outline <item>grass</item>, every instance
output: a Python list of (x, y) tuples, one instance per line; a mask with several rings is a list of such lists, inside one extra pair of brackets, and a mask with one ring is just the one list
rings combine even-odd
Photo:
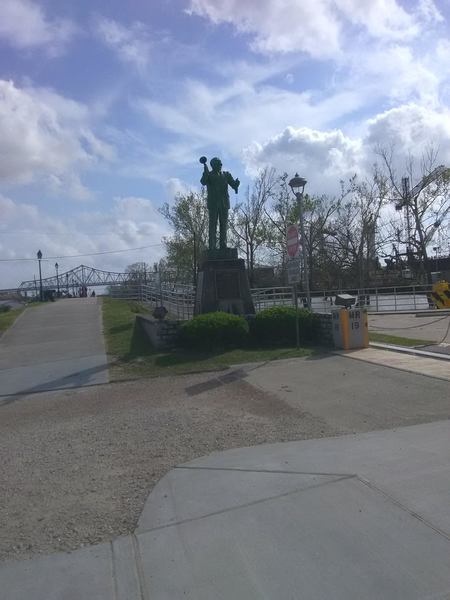
[(1, 334), (12, 325), (18, 316), (24, 311), (23, 307), (18, 309), (12, 309), (6, 312), (0, 312), (0, 333)]
[(235, 364), (265, 361), (287, 358), (309, 356), (315, 351), (311, 348), (249, 348), (219, 351), (215, 353), (201, 353), (180, 349), (169, 351), (160, 351), (154, 350), (146, 336), (135, 324), (135, 314), (149, 312), (146, 308), (135, 302), (123, 300), (114, 300), (105, 296), (102, 304), (104, 333), (108, 354), (111, 360), (110, 375), (112, 380), (140, 377), (152, 377), (161, 375), (180, 374), (203, 371), (209, 371), (223, 369)]
[(378, 342), (408, 347), (412, 347), (431, 344), (436, 343), (428, 340), (417, 339), (411, 338), (407, 338), (386, 334), (374, 332), (369, 332), (369, 340), (374, 342)]

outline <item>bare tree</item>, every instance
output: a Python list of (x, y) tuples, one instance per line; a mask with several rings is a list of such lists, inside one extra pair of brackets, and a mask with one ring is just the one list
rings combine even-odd
[(397, 174), (394, 166), (395, 160), (394, 148), (378, 148), (378, 152), (390, 183), (392, 194), (392, 199), (398, 210), (403, 210), (405, 214), (406, 227), (402, 225), (400, 218), (393, 220), (398, 246), (403, 243), (405, 247), (404, 254), (397, 249), (399, 255), (406, 255), (408, 263), (419, 276), (431, 283), (431, 262), (428, 256), (428, 248), (435, 234), (443, 230), (445, 217), (450, 213), (450, 169), (438, 164), (438, 150), (431, 144), (422, 155), (419, 166), (419, 175), (416, 177), (416, 162), (410, 154), (406, 160), (405, 175), (400, 179)]
[(245, 257), (251, 286), (254, 282), (254, 271), (259, 250), (266, 244), (269, 238), (269, 219), (265, 209), (274, 192), (275, 183), (275, 169), (266, 167), (257, 176), (253, 183), (252, 187), (247, 189), (245, 201), (237, 204), (233, 209), (230, 216), (230, 231), (236, 245)]
[(361, 180), (355, 175), (347, 183), (341, 182), (342, 194), (333, 214), (334, 219), (330, 221), (326, 244), (326, 252), (331, 270), (338, 279), (339, 286), (344, 282), (351, 285), (356, 283), (360, 287), (366, 287), (369, 283), (373, 272), (378, 264), (377, 256), (380, 248), (386, 243), (379, 226), (381, 210), (388, 200), (389, 190), (386, 178), (375, 165), (371, 178)]

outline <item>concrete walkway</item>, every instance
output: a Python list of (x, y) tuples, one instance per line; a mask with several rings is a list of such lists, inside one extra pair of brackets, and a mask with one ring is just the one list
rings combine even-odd
[(27, 309), (0, 339), (0, 404), (7, 396), (34, 392), (82, 386), (108, 382), (108, 373), (104, 342), (102, 333), (101, 306), (97, 298), (82, 298), (78, 299), (66, 299)]
[(0, 568), (0, 600), (77, 600), (81, 598), (100, 600), (173, 600), (187, 598), (194, 600), (321, 599), (347, 600), (354, 598), (389, 600), (447, 599), (450, 595), (450, 506), (447, 498), (450, 484), (450, 420), (352, 436), (251, 447), (213, 454), (176, 468), (163, 478), (149, 496), (135, 534), (107, 544), (23, 562), (4, 563)]
[(335, 353), (348, 358), (359, 360), (408, 372), (424, 375), (431, 377), (450, 381), (450, 360), (440, 360), (436, 358), (427, 357), (408, 354), (396, 351), (385, 350), (377, 348), (370, 347), (365, 349), (345, 351), (335, 351)]

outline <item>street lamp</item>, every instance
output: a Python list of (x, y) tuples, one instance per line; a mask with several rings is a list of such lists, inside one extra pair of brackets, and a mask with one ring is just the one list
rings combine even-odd
[(38, 250), (37, 255), (37, 257), (39, 265), (39, 269), (40, 289), (40, 300), (42, 303), (43, 299), (42, 279), (41, 267), (42, 251)]
[(306, 294), (308, 308), (311, 309), (311, 301), (309, 283), (309, 272), (307, 258), (306, 241), (304, 224), (303, 205), (303, 197), (304, 191), (307, 181), (296, 173), (294, 177), (288, 182), (297, 200), (299, 214), (301, 241), (303, 264), (303, 280), (304, 290)]
[(58, 263), (56, 261), (55, 266), (57, 281), (57, 292), (58, 298), (60, 293), (59, 280), (58, 269), (59, 267)]

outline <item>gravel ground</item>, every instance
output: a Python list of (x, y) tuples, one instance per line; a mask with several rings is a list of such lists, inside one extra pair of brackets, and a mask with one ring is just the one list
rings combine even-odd
[(276, 441), (285, 441), (333, 434), (323, 422), (242, 381), (231, 381), (212, 389), (208, 381), (218, 381), (212, 373), (183, 377), (163, 378), (105, 385), (71, 391), (50, 392), (19, 398), (0, 407), (0, 477), (2, 493), (0, 501), (0, 560), (28, 557), (37, 554), (68, 550), (106, 540), (134, 530), (145, 501), (154, 484), (175, 465), (217, 450)]
[(175, 465), (219, 450), (271, 442), (279, 442), (390, 428), (449, 418), (448, 382), (337, 356), (325, 356), (280, 361), (234, 369), (230, 371), (125, 382), (0, 400), (0, 528), (0, 560), (68, 550), (110, 539), (134, 530), (148, 494), (160, 478)]

